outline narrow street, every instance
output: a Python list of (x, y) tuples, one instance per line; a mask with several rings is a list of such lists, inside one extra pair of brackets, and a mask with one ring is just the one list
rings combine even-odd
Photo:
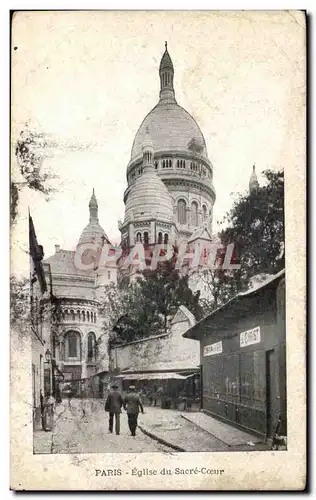
[(64, 401), (57, 409), (56, 414), (55, 427), (53, 432), (36, 431), (34, 434), (34, 453), (51, 453), (62, 454), (77, 453), (136, 452), (161, 452), (165, 451), (169, 452), (174, 450), (161, 444), (147, 436), (138, 429), (136, 437), (131, 437), (127, 423), (127, 417), (124, 411), (121, 416), (121, 432), (119, 436), (108, 433), (108, 414), (104, 411), (102, 402), (97, 400), (72, 400), (70, 410), (68, 407), (68, 401)]
[(185, 413), (174, 410), (162, 410), (161, 408), (145, 407), (145, 413), (139, 415), (139, 426), (136, 437), (131, 437), (127, 422), (127, 416), (124, 410), (121, 415), (121, 433), (117, 436), (108, 432), (108, 415), (104, 410), (104, 400), (90, 399), (83, 400), (73, 399), (69, 408), (67, 399), (56, 407), (54, 432), (45, 432), (41, 430), (34, 431), (34, 453), (45, 454), (54, 453), (58, 454), (134, 452), (164, 452), (185, 451), (189, 452), (200, 451), (252, 451), (266, 449), (267, 444), (249, 434), (197, 412), (189, 412)]

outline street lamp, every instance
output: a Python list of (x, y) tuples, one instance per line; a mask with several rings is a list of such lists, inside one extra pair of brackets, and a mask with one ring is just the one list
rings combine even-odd
[(51, 362), (51, 353), (49, 349), (47, 349), (45, 353), (45, 358), (47, 362)]
[(50, 382), (50, 392), (53, 392), (53, 371), (52, 362), (52, 357), (51, 353), (49, 349), (47, 349), (45, 353), (45, 359), (48, 364), (49, 364)]

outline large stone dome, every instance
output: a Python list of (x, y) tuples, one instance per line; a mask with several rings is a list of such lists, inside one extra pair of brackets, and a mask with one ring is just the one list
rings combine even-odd
[(141, 176), (134, 183), (128, 195), (125, 208), (125, 218), (124, 223), (132, 221), (149, 220), (153, 218), (163, 222), (173, 222), (174, 215), (173, 210), (173, 205), (171, 196), (166, 186), (158, 176), (153, 168), (145, 168)]
[(149, 128), (155, 154), (161, 151), (188, 151), (190, 142), (194, 139), (201, 145), (203, 157), (207, 157), (207, 153), (205, 141), (202, 132), (193, 117), (173, 100), (165, 100), (161, 99), (145, 118), (136, 134), (132, 148), (131, 161), (142, 154), (142, 147), (146, 133), (146, 129)]

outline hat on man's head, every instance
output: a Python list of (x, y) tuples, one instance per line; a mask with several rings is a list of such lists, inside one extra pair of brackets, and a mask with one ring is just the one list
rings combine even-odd
[(130, 385), (129, 388), (130, 390), (134, 390), (137, 388), (133, 385)]

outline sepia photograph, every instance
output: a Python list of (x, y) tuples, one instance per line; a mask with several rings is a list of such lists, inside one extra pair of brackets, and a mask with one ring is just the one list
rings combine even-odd
[[(11, 276), (10, 280), (11, 360), (11, 443), (13, 489), (79, 489), (118, 489), (116, 480), (124, 481), (124, 489), (152, 489), (164, 480), (166, 489), (252, 489), (251, 480), (241, 488), (236, 478), (227, 478), (236, 462), (247, 475), (247, 466), (268, 469), (269, 460), (284, 468), (300, 456), (295, 475), (284, 475), (271, 465), (266, 483), (256, 483), (259, 490), (274, 485), (275, 489), (304, 488), (305, 472), (305, 363), (305, 248), (297, 249), (294, 238), (305, 239), (305, 110), (306, 20), (303, 11), (86, 11), (19, 11), (11, 13)], [(80, 471), (81, 460), (93, 460), (85, 487), (84, 477), (67, 479), (67, 460)], [(35, 468), (47, 457), (47, 464), (65, 464), (58, 476), (47, 481)], [(22, 479), (29, 453), (31, 477)], [(300, 424), (293, 433), (293, 410)], [(23, 424), (28, 437), (21, 443)], [(141, 482), (145, 475), (157, 483)], [(122, 453), (126, 466), (118, 465)]]

